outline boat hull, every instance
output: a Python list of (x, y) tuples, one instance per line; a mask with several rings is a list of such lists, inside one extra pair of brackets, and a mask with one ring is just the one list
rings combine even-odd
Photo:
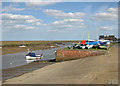
[(38, 60), (43, 59), (43, 56), (37, 56), (39, 57), (35, 56), (37, 57), (26, 56), (26, 60)]

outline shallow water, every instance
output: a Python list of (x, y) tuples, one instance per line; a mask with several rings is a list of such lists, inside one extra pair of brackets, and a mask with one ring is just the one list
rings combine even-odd
[[(10, 54), (2, 55), (2, 69), (6, 69), (15, 67), (27, 64), (28, 63), (33, 62), (31, 61), (26, 61), (25, 57), (27, 53), (28, 52), (19, 52), (21, 53)], [(56, 56), (54, 52), (56, 50), (61, 48), (70, 46), (72, 44), (70, 43), (65, 43), (65, 45), (59, 45), (60, 47), (59, 48), (55, 48), (44, 50), (37, 50), (32, 52), (35, 52), (37, 54), (41, 54), (41, 52), (44, 56), (43, 60), (54, 59), (56, 58)]]

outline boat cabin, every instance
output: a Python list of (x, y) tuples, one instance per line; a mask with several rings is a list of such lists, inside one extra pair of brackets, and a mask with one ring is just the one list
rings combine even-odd
[(36, 57), (35, 53), (33, 53), (29, 52), (26, 56)]

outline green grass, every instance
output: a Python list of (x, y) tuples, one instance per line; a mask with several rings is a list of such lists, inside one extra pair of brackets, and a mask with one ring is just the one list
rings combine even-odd
[[(78, 42), (76, 41), (23, 41), (25, 42), (21, 41), (2, 41), (2, 43), (1, 43), (3, 47), (5, 46), (9, 46), (7, 47), (12, 46), (16, 46), (23, 45), (23, 44), (27, 46), (29, 45), (33, 45), (46, 44), (52, 44), (66, 42)], [(0, 40), (0, 42), (1, 42), (1, 41)]]
[(55, 43), (57, 41), (23, 41), (25, 42), (21, 41), (3, 41), (2, 44), (2, 46), (10, 46), (23, 45), (21, 44), (28, 45), (32, 45), (37, 44), (35, 45), (40, 44), (44, 44), (51, 43)]

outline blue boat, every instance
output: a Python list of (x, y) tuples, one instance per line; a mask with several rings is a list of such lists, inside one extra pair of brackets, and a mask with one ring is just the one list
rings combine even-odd
[(95, 45), (100, 44), (100, 41), (92, 40), (88, 41), (86, 41), (86, 45)]

